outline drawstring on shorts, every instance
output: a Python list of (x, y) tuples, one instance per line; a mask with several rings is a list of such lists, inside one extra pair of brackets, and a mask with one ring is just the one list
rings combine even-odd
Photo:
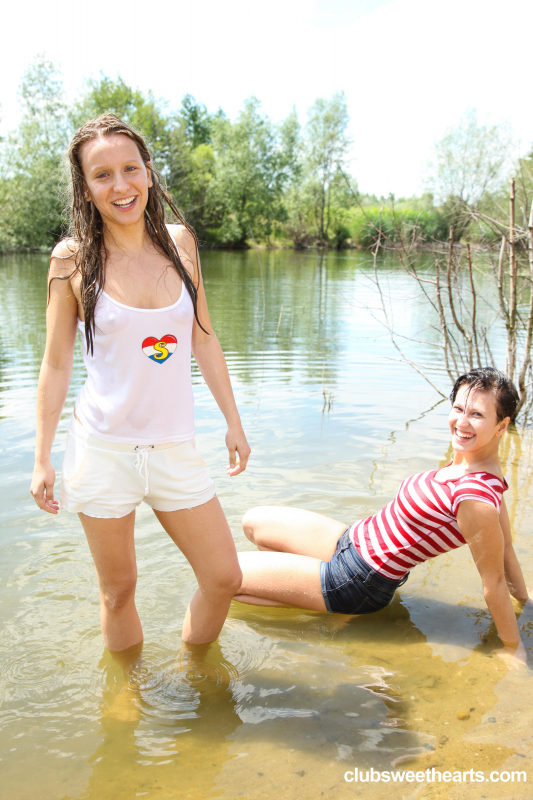
[(136, 454), (133, 466), (138, 469), (140, 476), (145, 479), (145, 495), (149, 494), (149, 479), (148, 460), (149, 450), (154, 449), (154, 445), (150, 445), (148, 446), (135, 446), (135, 450)]

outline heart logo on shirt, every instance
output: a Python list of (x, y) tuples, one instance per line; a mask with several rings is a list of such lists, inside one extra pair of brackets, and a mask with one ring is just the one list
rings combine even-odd
[(165, 362), (170, 357), (177, 347), (177, 340), (175, 336), (170, 334), (166, 334), (160, 339), (153, 337), (149, 337), (145, 338), (142, 344), (142, 348), (145, 355), (155, 362), (161, 364)]

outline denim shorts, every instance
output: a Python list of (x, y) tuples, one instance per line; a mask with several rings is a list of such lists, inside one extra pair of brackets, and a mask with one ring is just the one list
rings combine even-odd
[(347, 529), (339, 539), (335, 553), (329, 562), (322, 561), (320, 567), (321, 587), (326, 607), (329, 612), (348, 614), (367, 614), (381, 610), (390, 604), (397, 588), (406, 582), (409, 573), (399, 580), (391, 580), (381, 575), (364, 561), (354, 545)]

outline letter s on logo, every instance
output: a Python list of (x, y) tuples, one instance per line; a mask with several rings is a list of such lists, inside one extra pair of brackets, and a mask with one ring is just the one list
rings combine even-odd
[(165, 359), (169, 354), (165, 342), (160, 341), (153, 345), (155, 351), (154, 356), (155, 359), (160, 360)]

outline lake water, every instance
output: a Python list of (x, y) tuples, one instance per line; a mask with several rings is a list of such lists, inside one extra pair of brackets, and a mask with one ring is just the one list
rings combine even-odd
[[(137, 512), (136, 541), (139, 572), (137, 603), (146, 636), (142, 652), (123, 664), (105, 651), (100, 633), (98, 592), (93, 564), (78, 518), (65, 511), (54, 517), (38, 511), (29, 493), (33, 456), (35, 388), (45, 340), (46, 258), (21, 256), (0, 259), (0, 317), (2, 526), (0, 679), (3, 697), (0, 721), (2, 794), (10, 800), (174, 800), (178, 798), (393, 798), (532, 798), (531, 783), (489, 782), (490, 771), (524, 771), (533, 782), (533, 684), (529, 670), (510, 672), (493, 652), (497, 642), (470, 553), (465, 547), (416, 568), (389, 608), (375, 615), (354, 617), (233, 604), (218, 643), (211, 648), (205, 670), (180, 669), (180, 632), (184, 613), (195, 586), (192, 570), (145, 505)], [(213, 323), (225, 352), (243, 422), (253, 451), (248, 470), (236, 479), (227, 478), (223, 419), (196, 368), (194, 372), (198, 450), (206, 461), (240, 550), (252, 549), (239, 526), (244, 510), (258, 504), (294, 505), (315, 510), (350, 523), (383, 507), (406, 475), (444, 465), (450, 454), (446, 420), (449, 405), (411, 368), (400, 361), (382, 324), (369, 255), (362, 253), (319, 254), (278, 252), (203, 253), (204, 278)], [(380, 263), (380, 275), (394, 323), (412, 360), (431, 365), (432, 380), (449, 392), (431, 315), (410, 279), (390, 257)], [(507, 498), (518, 553), (528, 581), (533, 584), (530, 536), (533, 515), (532, 438), (528, 430), (508, 433), (501, 448), (510, 489)], [(486, 783), (346, 783), (344, 773), (356, 769), (482, 771)], [(66, 426), (85, 374), (78, 342), (71, 388), (52, 454), (59, 473)], [(527, 608), (519, 622), (526, 647), (533, 647), (533, 613)], [(501, 332), (494, 330), (493, 348), (502, 348)]]

